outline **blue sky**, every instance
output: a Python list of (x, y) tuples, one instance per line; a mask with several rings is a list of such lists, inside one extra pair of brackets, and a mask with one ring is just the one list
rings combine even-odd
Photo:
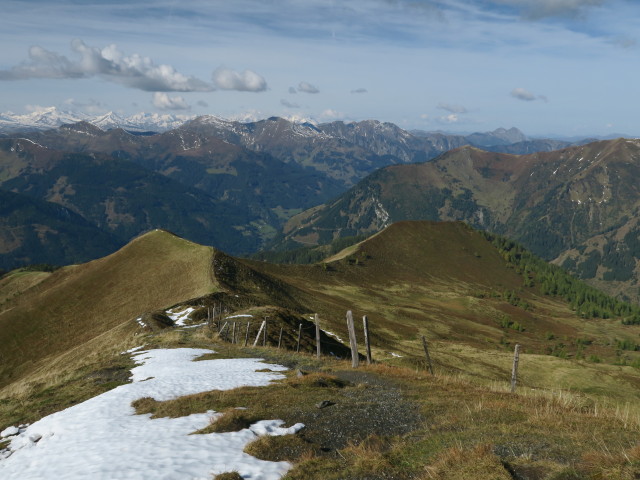
[(143, 111), (196, 115), (213, 114), (230, 118), (263, 118), (274, 115), (319, 121), (376, 119), (395, 123), (404, 128), (468, 132), (515, 126), (529, 135), (580, 135), (620, 133), (640, 136), (640, 116), (636, 112), (640, 94), (640, 43), (640, 5), (635, 0), (281, 0), (162, 0), (158, 1), (4, 0), (0, 28), (0, 112), (25, 113), (49, 106), (92, 113), (112, 111), (125, 115)]

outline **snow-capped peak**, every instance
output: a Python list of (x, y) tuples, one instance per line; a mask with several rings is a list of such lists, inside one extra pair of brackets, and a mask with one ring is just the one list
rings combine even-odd
[(6, 133), (24, 130), (41, 130), (60, 127), (61, 125), (86, 121), (104, 130), (115, 128), (120, 128), (133, 131), (164, 131), (176, 128), (194, 117), (191, 116), (150, 113), (141, 112), (127, 117), (123, 117), (113, 112), (92, 116), (83, 113), (62, 111), (54, 107), (41, 107), (30, 113), (22, 115), (11, 112), (0, 113), (0, 133)]

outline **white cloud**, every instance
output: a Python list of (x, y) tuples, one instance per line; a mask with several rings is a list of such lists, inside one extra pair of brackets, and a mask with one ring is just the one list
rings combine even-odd
[(297, 90), (298, 92), (302, 92), (311, 94), (315, 94), (319, 93), (320, 90), (315, 86), (307, 82), (303, 81), (299, 83)]
[(455, 114), (463, 114), (468, 112), (468, 111), (464, 106), (451, 104), (443, 102), (439, 102), (437, 106), (438, 109), (441, 109), (449, 112)]
[(539, 100), (544, 102), (548, 102), (548, 98), (543, 95), (536, 95), (527, 90), (523, 88), (516, 88), (511, 91), (510, 95), (515, 98), (519, 100), (526, 101), (534, 101)]
[(295, 87), (289, 87), (288, 92), (290, 94), (297, 94), (297, 91)]
[(39, 46), (34, 46), (29, 49), (29, 60), (7, 70), (0, 70), (0, 80), (22, 80), (32, 78), (44, 78), (59, 79), (100, 77), (113, 82), (145, 91), (179, 91), (183, 92), (196, 91), (213, 91), (212, 86), (194, 77), (186, 76), (178, 72), (171, 65), (156, 65), (151, 58), (135, 54), (126, 56), (113, 44), (102, 49), (88, 46), (82, 40), (74, 39), (71, 44), (72, 49), (80, 58), (72, 61), (65, 56), (45, 49)]
[(300, 108), (300, 107), (297, 103), (293, 102), (290, 102), (285, 99), (281, 99), (280, 103), (284, 106), (288, 108)]
[(183, 97), (179, 96), (173, 97), (169, 97), (168, 93), (160, 92), (154, 92), (152, 102), (155, 107), (164, 110), (187, 110), (191, 108), (187, 103)]
[(245, 70), (241, 73), (235, 71), (227, 68), (220, 67), (214, 71), (213, 76), (214, 85), (218, 88), (224, 90), (230, 90), (256, 92), (261, 92), (267, 90), (267, 82), (262, 76), (250, 70)]
[(359, 88), (357, 89), (351, 90), (351, 93), (354, 94), (359, 94), (368, 93), (367, 89), (363, 88)]

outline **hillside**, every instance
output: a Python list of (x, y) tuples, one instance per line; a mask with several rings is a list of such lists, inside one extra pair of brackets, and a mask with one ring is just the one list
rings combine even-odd
[[(284, 418), (289, 426), (302, 420), (307, 426), (299, 437), (265, 447), (256, 456), (289, 452), (284, 458), (302, 462), (292, 470), (290, 478), (357, 478), (364, 474), (424, 479), (424, 464), (449, 471), (474, 472), (474, 478), (499, 478), (497, 471), (540, 472), (534, 478), (551, 479), (557, 472), (592, 468), (581, 456), (593, 451), (592, 435), (617, 444), (627, 456), (636, 436), (635, 410), (628, 410), (640, 397), (639, 325), (624, 325), (627, 313), (606, 318), (576, 312), (576, 306), (559, 293), (548, 291), (550, 278), (524, 253), (506, 240), (494, 241), (463, 223), (401, 222), (315, 265), (279, 265), (233, 258), (220, 251), (190, 243), (164, 231), (149, 232), (108, 257), (49, 273), (15, 272), (0, 279), (0, 340), (2, 344), (0, 380), (0, 428), (36, 419), (127, 381), (128, 357), (120, 353), (134, 346), (212, 348), (224, 356), (259, 356), (296, 368), (320, 371), (307, 376), (293, 373), (282, 383), (260, 389), (246, 387), (228, 392), (210, 391), (163, 402), (147, 398), (134, 402), (137, 412), (174, 417), (244, 406), (250, 419)], [(368, 315), (375, 365), (355, 372), (334, 355), (344, 356), (333, 339), (347, 337), (344, 317), (352, 309), (361, 341), (361, 315)], [(220, 322), (251, 326), (251, 340), (263, 319), (270, 321), (265, 347), (254, 348), (228, 344), (229, 336), (201, 324), (212, 306), (224, 312)], [(507, 394), (514, 344), (521, 344), (518, 396)], [(316, 312), (321, 320), (324, 359), (313, 359), (315, 329), (307, 319)], [(421, 337), (427, 338), (437, 376), (420, 373), (425, 367)], [(445, 467), (457, 455), (448, 449), (457, 447), (467, 459)], [(295, 354), (297, 329), (302, 328), (302, 353)], [(557, 285), (568, 282), (559, 269), (552, 271)], [(283, 349), (278, 349), (278, 325), (284, 330)], [(320, 410), (316, 403), (329, 399), (336, 405)], [(169, 328), (149, 328), (154, 319)], [(627, 404), (626, 414), (615, 406)]]
[(640, 194), (633, 179), (640, 173), (640, 142), (633, 140), (617, 139), (568, 148), (559, 151), (518, 156), (484, 151), (471, 147), (464, 147), (447, 153), (428, 163), (387, 167), (371, 175), (336, 200), (298, 215), (290, 220), (284, 230), (284, 238), (302, 243), (327, 243), (336, 237), (375, 232), (393, 222), (406, 219), (447, 220), (462, 220), (476, 227), (496, 232), (517, 240), (543, 258), (563, 265), (584, 279), (610, 292), (636, 301), (640, 299), (638, 287), (637, 214), (640, 203)]
[(0, 388), (19, 378), (47, 376), (49, 370), (83, 363), (82, 357), (98, 353), (102, 348), (111, 351), (131, 339), (137, 327), (134, 319), (146, 312), (169, 307), (178, 302), (210, 293), (216, 290), (210, 269), (213, 252), (211, 248), (199, 246), (163, 231), (154, 231), (141, 236), (113, 254), (85, 264), (65, 267), (49, 274), (30, 272), (10, 273), (0, 280), (0, 292), (12, 292), (0, 302), (0, 343), (4, 346), (0, 351)]
[[(270, 316), (319, 314), (327, 330), (345, 339), (344, 311), (351, 309), (356, 316), (367, 314), (374, 328), (373, 341), (377, 358), (389, 358), (389, 352), (420, 357), (420, 335), (442, 343), (445, 352), (454, 345), (465, 344), (470, 350), (439, 358), (444, 367), (464, 370), (467, 359), (475, 350), (508, 351), (515, 342), (526, 344), (528, 353), (553, 354), (584, 359), (592, 355), (609, 361), (635, 362), (637, 353), (616, 350), (616, 340), (633, 339), (640, 327), (622, 324), (623, 317), (585, 319), (576, 314), (566, 299), (541, 292), (542, 282), (506, 260), (504, 255), (480, 233), (460, 223), (402, 222), (326, 261), (315, 265), (277, 265), (239, 259), (181, 240), (165, 232), (150, 232), (112, 255), (83, 265), (68, 267), (38, 277), (38, 283), (11, 295), (3, 305), (0, 319), (4, 344), (12, 347), (3, 351), (3, 383), (22, 372), (34, 372), (40, 359), (61, 354), (73, 345), (89, 345), (103, 334), (123, 339), (137, 330), (133, 319), (146, 312), (156, 312), (215, 291), (225, 292), (216, 298), (193, 300), (189, 305), (214, 305), (221, 302), (227, 310), (273, 308), (284, 309), (291, 314), (257, 313)], [(15, 276), (4, 277), (2, 289), (11, 289)], [(25, 364), (24, 351), (34, 352)], [(590, 339), (587, 346), (580, 339)]]
[(79, 263), (103, 256), (112, 252), (123, 244), (114, 237), (99, 229), (79, 215), (69, 209), (53, 203), (40, 200), (21, 194), (0, 190), (0, 268), (9, 269), (22, 265), (48, 263), (53, 265), (63, 259), (69, 263)]
[[(80, 221), (77, 216), (82, 217), (87, 228), (92, 226), (98, 238), (113, 238), (105, 246), (121, 245), (143, 232), (155, 228), (166, 228), (180, 235), (205, 244), (216, 244), (236, 252), (254, 250), (259, 244), (257, 233), (259, 226), (250, 224), (261, 217), (229, 200), (217, 200), (204, 192), (130, 161), (105, 154), (85, 153), (73, 153), (49, 148), (25, 139), (0, 140), (0, 188), (32, 198), (34, 202), (43, 201), (58, 205), (73, 212), (76, 224)], [(56, 264), (68, 264), (78, 259), (64, 251), (57, 257), (52, 257), (49, 261)], [(24, 246), (25, 238), (14, 248), (31, 249), (21, 255), (34, 256), (33, 247)], [(67, 236), (68, 240), (75, 240), (69, 249), (81, 249), (82, 235), (75, 239)], [(43, 229), (57, 230), (56, 224), (48, 221), (44, 223)], [(10, 254), (5, 261), (10, 265), (21, 260), (17, 257), (12, 259)], [(14, 222), (17, 228), (23, 225)], [(220, 223), (227, 227), (221, 230)], [(31, 221), (25, 216), (25, 223)]]

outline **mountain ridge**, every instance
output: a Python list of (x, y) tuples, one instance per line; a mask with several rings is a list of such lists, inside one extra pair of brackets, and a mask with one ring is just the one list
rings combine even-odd
[(544, 258), (564, 265), (601, 288), (606, 279), (619, 283), (609, 291), (640, 300), (638, 282), (640, 254), (635, 246), (638, 232), (637, 214), (640, 210), (640, 192), (632, 179), (640, 175), (640, 140), (617, 139), (570, 147), (554, 152), (542, 152), (520, 156), (486, 151), (467, 146), (446, 153), (432, 161), (420, 164), (390, 166), (376, 172), (332, 202), (293, 217), (284, 229), (285, 239), (297, 239), (302, 243), (326, 243), (337, 237), (373, 233), (392, 222), (406, 219), (445, 220), (463, 220), (478, 228), (490, 230), (513, 238)]

